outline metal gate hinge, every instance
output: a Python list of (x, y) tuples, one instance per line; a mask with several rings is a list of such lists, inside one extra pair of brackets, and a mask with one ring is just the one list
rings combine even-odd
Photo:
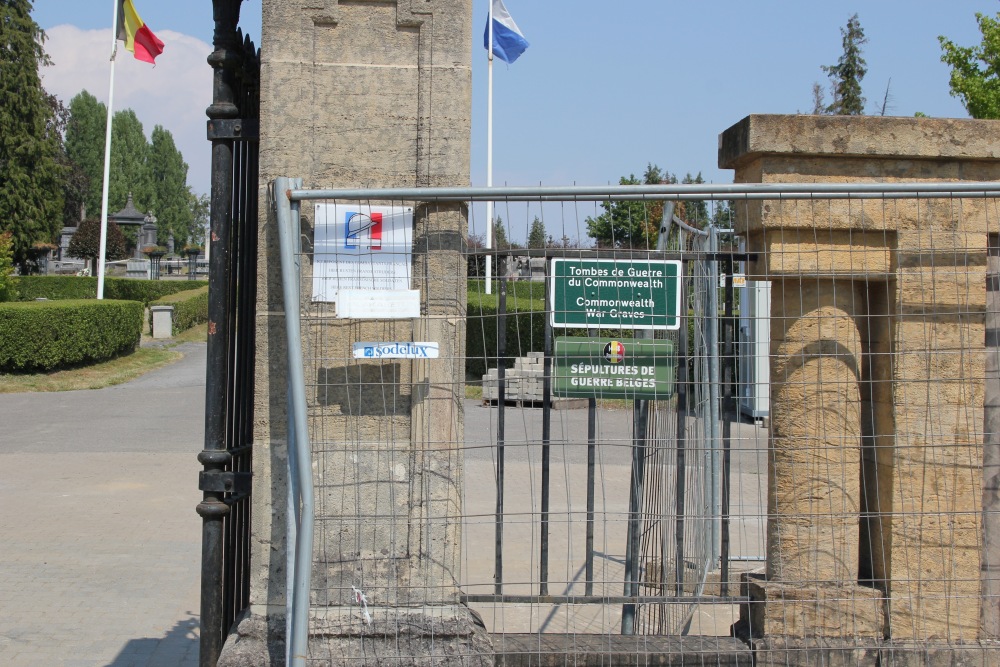
[(207, 122), (207, 140), (247, 140), (254, 141), (259, 140), (259, 119), (212, 119)]
[(199, 490), (209, 492), (246, 494), (251, 492), (252, 472), (199, 471)]

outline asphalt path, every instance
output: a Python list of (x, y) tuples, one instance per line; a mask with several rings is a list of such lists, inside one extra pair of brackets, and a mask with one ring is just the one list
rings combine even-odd
[(0, 591), (0, 665), (15, 667), (58, 666), (70, 667), (197, 666), (198, 646), (201, 521), (194, 509), (199, 501), (197, 454), (203, 447), (206, 344), (194, 343), (177, 347), (185, 357), (129, 383), (97, 390), (0, 395)]
[(96, 390), (7, 394), (0, 394), (0, 453), (129, 452), (187, 452), (196, 455), (203, 447), (206, 344), (188, 343), (174, 348), (184, 354), (183, 359), (127, 383)]
[[(98, 390), (0, 395), (0, 585), (0, 665), (22, 666), (49, 665), (72, 667), (147, 665), (196, 665), (198, 652), (200, 532), (197, 453), (203, 448), (206, 345), (200, 342), (178, 346), (184, 358), (131, 382)], [(465, 400), (466, 511), (470, 516), (465, 539), (491, 544), (498, 409)], [(586, 493), (587, 409), (552, 411), (553, 512), (570, 514)], [(506, 415), (509, 509), (536, 516), (540, 462), (541, 409), (507, 408)], [(617, 517), (626, 511), (631, 462), (631, 409), (601, 410), (597, 417), (599, 509)], [(734, 503), (752, 520), (744, 529), (736, 524), (738, 554), (762, 554), (762, 485), (762, 430), (749, 424), (734, 424)], [(492, 582), (492, 552), (486, 549), (479, 559), (467, 546), (465, 583)], [(604, 579), (619, 589), (621, 578), (612, 556), (623, 552), (616, 522), (601, 549), (608, 555)], [(553, 553), (576, 563), (582, 536), (554, 532)], [(579, 615), (545, 622), (547, 627), (584, 632), (593, 620)], [(531, 575), (533, 549), (527, 549), (522, 564), (511, 555), (510, 574)], [(510, 539), (531, 543), (532, 534), (512, 535)]]

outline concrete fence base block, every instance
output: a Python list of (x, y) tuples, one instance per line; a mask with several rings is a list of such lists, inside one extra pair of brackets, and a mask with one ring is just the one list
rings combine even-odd
[[(489, 667), (494, 666), (494, 650), (490, 635), (477, 623), (467, 608), (422, 608), (370, 609), (372, 623), (367, 623), (360, 608), (313, 608), (310, 612), (310, 622), (307, 663), (312, 667), (330, 667), (352, 665), (405, 665)], [(271, 623), (260, 615), (245, 614), (235, 625), (227, 640), (218, 663), (218, 667), (277, 667), (285, 665), (285, 644), (283, 618), (270, 616)]]
[(755, 667), (988, 667), (1000, 664), (1000, 643), (975, 642), (963, 643), (868, 641), (857, 639), (842, 639), (770, 637), (752, 640)]
[(874, 640), (884, 637), (885, 601), (882, 592), (871, 588), (848, 585), (805, 586), (776, 582), (757, 581), (750, 579), (745, 585), (750, 598), (749, 604), (741, 605), (739, 628), (734, 628), (734, 632), (759, 637), (763, 636), (818, 637), (835, 639), (868, 638)]

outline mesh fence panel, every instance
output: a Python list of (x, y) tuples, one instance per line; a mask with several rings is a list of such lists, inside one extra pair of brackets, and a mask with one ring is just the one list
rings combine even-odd
[[(440, 266), (417, 256), (454, 248), (454, 239), (420, 233), (420, 220), (455, 211), (452, 204), (420, 204), (411, 248), (378, 248), (412, 270), (408, 284), (424, 292), (419, 319), (342, 318), (333, 302), (304, 298), (301, 310), (317, 493), (314, 606), (350, 606), (360, 629), (366, 614), (397, 629), (408, 610), (444, 603), (469, 606), (503, 652), (532, 634), (609, 640), (592, 651), (614, 653), (611, 638), (635, 633), (630, 652), (670, 652), (653, 638), (699, 634), (705, 655), (729, 650), (722, 637), (824, 637), (847, 641), (924, 640), (965, 643), (981, 641), (980, 609), (996, 602), (995, 591), (982, 583), (986, 268), (988, 234), (997, 230), (994, 199), (927, 192), (924, 198), (876, 196), (858, 199), (814, 193), (810, 199), (723, 199), (689, 202), (677, 216), (696, 229), (681, 233), (671, 224), (667, 255), (652, 252), (664, 202), (609, 198), (595, 203), (551, 196), (498, 202), (508, 246), (493, 251), (495, 275), (488, 291), (479, 243), (486, 231), (476, 203), (467, 204), (470, 233), (460, 263)], [(655, 328), (642, 336), (671, 343), (675, 392), (643, 402), (596, 391), (592, 399), (553, 396), (553, 339), (564, 334), (632, 343), (643, 337), (628, 329), (552, 328), (552, 261), (600, 257), (624, 264), (668, 255), (682, 263), (679, 327)], [(358, 358), (342, 341), (427, 342), (423, 319), (445, 321), (454, 340), (436, 360)], [(324, 257), (314, 240), (318, 223), (303, 206), (302, 294), (315, 294)], [(574, 247), (607, 224), (604, 249)], [(419, 421), (413, 409), (429, 395), (445, 398)], [(429, 381), (422, 363), (446, 367)], [(764, 234), (760, 216), (782, 221)], [(436, 419), (459, 425), (450, 431), (430, 426)], [(348, 208), (366, 208), (369, 201), (341, 201)], [(328, 289), (344, 275), (325, 273)], [(757, 300), (766, 285), (770, 307)], [(444, 305), (466, 315), (456, 322)]]

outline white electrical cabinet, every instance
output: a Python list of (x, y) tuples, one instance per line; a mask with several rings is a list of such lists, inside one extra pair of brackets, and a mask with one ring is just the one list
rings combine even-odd
[(741, 413), (755, 419), (766, 419), (769, 415), (770, 383), (769, 369), (771, 284), (767, 281), (747, 281), (746, 286), (742, 291), (740, 299), (739, 358), (739, 408)]

